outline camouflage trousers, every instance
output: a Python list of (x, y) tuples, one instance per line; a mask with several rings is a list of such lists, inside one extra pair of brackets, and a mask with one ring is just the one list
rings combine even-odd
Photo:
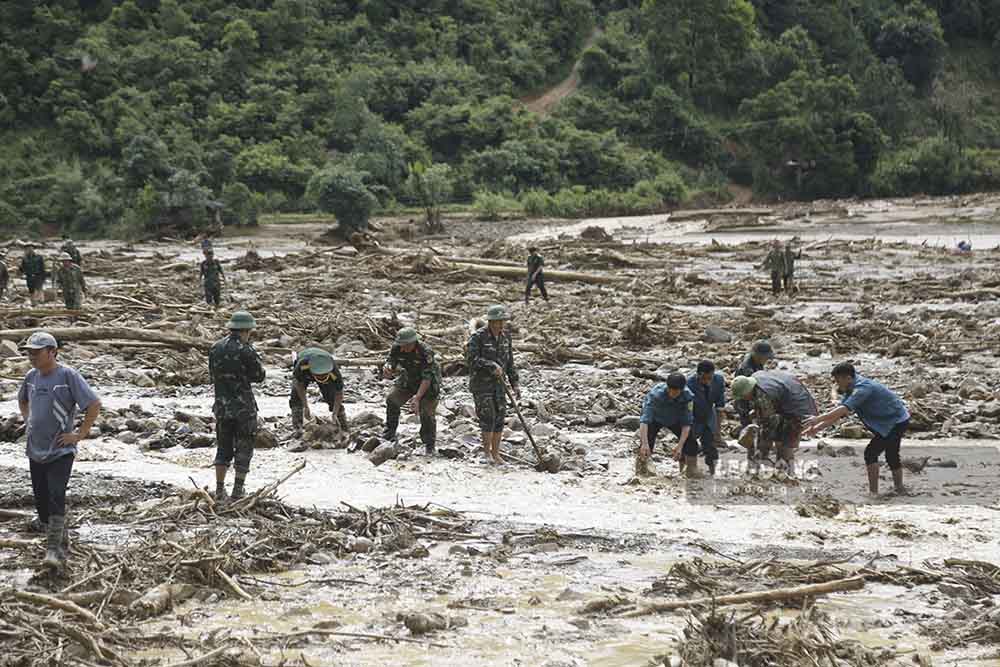
[(214, 465), (219, 466), (229, 466), (231, 462), (237, 473), (246, 474), (249, 470), (250, 464), (254, 451), (254, 438), (257, 426), (256, 418), (248, 421), (229, 419), (216, 419), (216, 428), (217, 450)]
[[(425, 446), (433, 448), (436, 442), (436, 411), (438, 398), (429, 398), (425, 395), (420, 402), (420, 435), (421, 441)], [(396, 386), (388, 396), (386, 402), (386, 432), (395, 434), (399, 420), (402, 406), (414, 396), (416, 392), (404, 387)]]
[(63, 294), (65, 306), (68, 309), (76, 310), (81, 308), (82, 304), (82, 293), (78, 290), (65, 290)]
[(221, 304), (221, 285), (217, 284), (205, 283), (204, 286), (205, 299), (207, 304), (211, 306), (217, 306)]
[(506, 396), (494, 393), (478, 393), (473, 395), (476, 413), (479, 420), (481, 431), (488, 433), (500, 433), (504, 430), (506, 415)]

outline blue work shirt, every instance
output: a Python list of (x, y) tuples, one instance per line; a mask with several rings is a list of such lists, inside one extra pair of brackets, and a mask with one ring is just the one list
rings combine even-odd
[(694, 397), (688, 388), (684, 388), (676, 398), (669, 398), (667, 383), (658, 383), (651, 388), (644, 399), (640, 422), (644, 424), (656, 424), (666, 428), (674, 426), (690, 426), (693, 422), (693, 403)]
[(891, 390), (879, 382), (860, 376), (856, 376), (854, 383), (846, 396), (842, 399), (841, 404), (857, 415), (868, 429), (883, 437), (887, 437), (894, 427), (910, 419), (910, 415), (904, 402)]
[(722, 374), (715, 373), (709, 385), (705, 385), (700, 382), (697, 374), (693, 374), (687, 378), (687, 388), (693, 395), (693, 434), (698, 437), (706, 430), (714, 434), (719, 432), (719, 426), (717, 409), (725, 408), (725, 384)]
[(18, 400), (29, 403), (29, 415), (26, 427), (27, 436), (26, 453), (29, 459), (37, 463), (48, 463), (64, 456), (77, 453), (77, 445), (61, 446), (57, 441), (61, 434), (73, 432), (77, 410), (85, 410), (98, 398), (86, 381), (75, 369), (59, 364), (47, 376), (34, 368), (28, 372), (18, 392)]

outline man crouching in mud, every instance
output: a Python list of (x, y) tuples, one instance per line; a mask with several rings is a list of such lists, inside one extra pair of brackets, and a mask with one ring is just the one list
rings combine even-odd
[(877, 496), (879, 483), (879, 457), (884, 452), (893, 480), (896, 493), (905, 493), (900, 455), (901, 441), (909, 425), (910, 415), (906, 406), (899, 396), (881, 383), (858, 375), (853, 365), (843, 361), (835, 366), (832, 373), (838, 391), (843, 397), (839, 406), (821, 415), (808, 419), (805, 423), (804, 435), (810, 435), (818, 432), (852, 413), (857, 415), (863, 423), (874, 435), (864, 452), (870, 496)]
[(636, 460), (636, 474), (646, 476), (652, 474), (647, 465), (660, 430), (667, 429), (679, 439), (672, 453), (673, 458), (679, 462), (682, 471), (690, 478), (702, 477), (697, 468), (698, 443), (695, 438), (690, 437), (693, 423), (694, 396), (688, 388), (685, 376), (679, 373), (673, 373), (667, 377), (667, 382), (654, 385), (644, 399), (639, 428), (640, 445)]

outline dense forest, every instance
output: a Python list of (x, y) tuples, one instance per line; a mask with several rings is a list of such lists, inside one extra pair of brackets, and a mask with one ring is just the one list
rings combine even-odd
[[(997, 188), (1000, 176), (1000, 0), (111, 0), (0, 0), (0, 230), (135, 234), (165, 225), (252, 224), (261, 212), (332, 211), (343, 223), (361, 225), (372, 212), (419, 205), (433, 224), (443, 203), (472, 203), (485, 213), (514, 207), (532, 215), (578, 215), (652, 210), (726, 200), (735, 185), (749, 187), (761, 199), (934, 194)], [(532, 114), (521, 102), (567, 76), (579, 59), (580, 88), (547, 114)]]

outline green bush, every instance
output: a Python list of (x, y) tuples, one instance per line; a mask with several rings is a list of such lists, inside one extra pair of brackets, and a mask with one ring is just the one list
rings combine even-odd
[(488, 191), (479, 191), (475, 193), (473, 207), (479, 219), (490, 221), (495, 221), (500, 220), (503, 214), (507, 212), (516, 211), (520, 208), (518, 202), (509, 194), (500, 193)]
[(346, 165), (331, 164), (318, 172), (309, 180), (306, 190), (306, 198), (315, 204), (320, 210), (334, 214), (342, 228), (362, 230), (367, 228), (369, 218), (379, 201), (366, 182), (368, 174), (354, 169)]
[(972, 179), (972, 163), (969, 157), (963, 153), (956, 143), (942, 136), (937, 136), (924, 139), (914, 145), (883, 157), (879, 162), (872, 180), (875, 193), (882, 196), (894, 196), (918, 194), (945, 195), (964, 191), (970, 186)]

